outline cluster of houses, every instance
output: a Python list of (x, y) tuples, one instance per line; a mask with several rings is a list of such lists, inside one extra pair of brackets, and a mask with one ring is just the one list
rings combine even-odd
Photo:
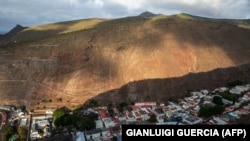
[(30, 138), (31, 140), (35, 140), (40, 139), (45, 137), (49, 137), (51, 136), (52, 120), (52, 115), (48, 114), (50, 115), (40, 116), (32, 116), (31, 120), (32, 118), (30, 133)]
[[(118, 118), (114, 118), (110, 116), (108, 112), (106, 107), (100, 107), (93, 109), (89, 109), (83, 112), (86, 115), (92, 112), (93, 112), (99, 115), (99, 116), (98, 120), (95, 120), (96, 128), (92, 130), (84, 131), (86, 132), (77, 132), (75, 136), (75, 140), (78, 141), (92, 140), (109, 141), (115, 136), (118, 141), (121, 140), (121, 136), (122, 132), (121, 122)], [(126, 120), (124, 116), (124, 120)], [(114, 108), (114, 109), (118, 110), (115, 108)]]
[[(53, 112), (50, 110), (48, 110), (46, 111), (46, 116), (44, 115), (37, 116), (35, 117), (31, 115), (28, 115), (27, 111), (24, 109), (14, 107), (16, 106), (10, 105), (2, 105), (4, 106), (0, 106), (0, 112), (2, 119), (2, 121), (1, 126), (5, 124), (10, 124), (8, 125), (18, 128), (16, 127), (22, 126), (28, 128), (26, 129), (30, 129), (29, 131), (29, 135), (31, 139), (31, 140), (35, 140), (40, 139), (45, 137), (49, 137), (51, 134), (50, 129), (52, 120), (52, 116)], [(49, 112), (48, 114), (47, 111)]]
[[(190, 95), (182, 99), (179, 99), (175, 101), (168, 101), (168, 104), (153, 102), (135, 102), (134, 105), (130, 105), (121, 113), (116, 107), (112, 108), (113, 112), (113, 116), (111, 117), (108, 111), (109, 111), (107, 107), (99, 107), (87, 109), (82, 112), (83, 115), (88, 114), (92, 112), (98, 114), (98, 120), (95, 120), (95, 129), (82, 132), (76, 132), (73, 136), (74, 140), (79, 141), (86, 141), (95, 140), (106, 141), (110, 140), (115, 137), (117, 141), (121, 141), (122, 129), (122, 124), (143, 124), (166, 125), (193, 125), (198, 124), (217, 125), (221, 125), (234, 124), (234, 120), (241, 118), (241, 116), (246, 115), (250, 113), (250, 83), (245, 85), (235, 86), (231, 88), (223, 87), (215, 89), (212, 91), (206, 90), (194, 91), (190, 92)], [(30, 136), (31, 140), (35, 140), (40, 138), (47, 137), (51, 135), (52, 123), (52, 118), (53, 110), (47, 110), (45, 116), (35, 117), (30, 116)], [(224, 113), (214, 116), (204, 119), (198, 115), (201, 105), (209, 105), (209, 104), (213, 105), (213, 98), (216, 96), (220, 96), (225, 107)], [(24, 117), (22, 111), (16, 110), (14, 117), (17, 116), (21, 119), (19, 123), (21, 127), (29, 125), (28, 120)], [(231, 101), (222, 97), (220, 94), (226, 92), (235, 95), (239, 95), (239, 98), (235, 101)], [(5, 111), (0, 112), (2, 116), (2, 121), (5, 122), (7, 116)], [(9, 107), (0, 107), (0, 108), (9, 111), (13, 110)], [(152, 116), (154, 118), (152, 121)]]
[(18, 124), (22, 123), (21, 120), (22, 118), (26, 118), (24, 117), (26, 113), (27, 115), (27, 112), (19, 108), (14, 107), (16, 106), (6, 105), (2, 105), (4, 106), (0, 106), (0, 113), (2, 117), (2, 121), (1, 125), (3, 125), (7, 123), (13, 126)]
[[(99, 114), (99, 119), (95, 121), (96, 123), (96, 129), (89, 131), (84, 132), (85, 140), (109, 140), (113, 136), (121, 136), (121, 124), (143, 124), (166, 125), (193, 125), (197, 124), (218, 125), (234, 124), (235, 120), (240, 118), (242, 115), (246, 115), (250, 113), (250, 84), (245, 84), (247, 85), (237, 86), (230, 88), (224, 87), (218, 88), (212, 91), (207, 90), (203, 90), (190, 92), (190, 96), (180, 99), (176, 102), (169, 101), (167, 104), (157, 104), (157, 102), (137, 102), (136, 101), (134, 105), (130, 105), (131, 109), (127, 109), (120, 113), (117, 108), (113, 108), (114, 117), (110, 117), (108, 111), (106, 107), (91, 109), (88, 110)], [(207, 119), (204, 119), (198, 115), (201, 105), (208, 104), (213, 104), (213, 96), (220, 96), (225, 107), (225, 111), (219, 115), (213, 116)], [(228, 91), (230, 94), (241, 95), (235, 102), (226, 99), (219, 95), (221, 93)], [(154, 123), (148, 121), (152, 118), (153, 114), (156, 118)], [(115, 127), (117, 129), (115, 133), (111, 129)]]

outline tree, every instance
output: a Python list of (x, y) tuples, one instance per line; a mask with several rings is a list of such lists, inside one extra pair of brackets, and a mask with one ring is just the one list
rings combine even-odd
[(132, 107), (130, 105), (129, 107), (128, 105), (127, 110), (131, 112), (132, 111)]
[(18, 128), (18, 132), (19, 138), (21, 141), (25, 141), (27, 138), (27, 127), (23, 126), (19, 126)]
[(239, 85), (243, 85), (245, 83), (240, 80), (234, 80), (236, 81), (232, 81), (227, 84), (228, 87), (233, 87)]
[(61, 98), (57, 98), (57, 102), (62, 102), (64, 100)]
[(123, 112), (124, 108), (125, 108), (129, 105), (125, 102), (123, 102), (119, 104), (118, 107), (119, 112)]
[(93, 99), (91, 99), (85, 103), (84, 106), (86, 108), (91, 108), (96, 107), (100, 104), (97, 103), (99, 102)]
[(18, 107), (23, 111), (26, 111), (26, 106), (24, 105), (22, 105)]
[(52, 115), (54, 119), (55, 120), (63, 116), (64, 115), (65, 115), (64, 111), (63, 111), (60, 109), (56, 109), (53, 113), (53, 115)]
[(222, 98), (219, 96), (214, 96), (213, 99), (213, 103), (217, 104), (218, 105), (223, 105)]
[(63, 126), (67, 126), (72, 125), (74, 120), (78, 120), (72, 115), (65, 115), (67, 116), (63, 116)]
[(211, 114), (208, 106), (201, 106), (199, 111), (198, 114), (199, 116), (204, 117), (209, 117)]
[(65, 126), (64, 122), (64, 118), (68, 115), (64, 115), (62, 116), (61, 116), (55, 119), (54, 122), (55, 126), (60, 127), (61, 126)]
[(64, 107), (60, 107), (62, 108), (57, 109), (53, 112), (53, 116), (52, 114), (54, 120), (58, 119), (59, 118), (64, 115), (69, 113), (69, 110)]
[(107, 107), (108, 112), (111, 117), (115, 116), (114, 115), (113, 106), (114, 105), (110, 102)]
[(14, 134), (14, 130), (13, 127), (7, 124), (6, 124), (2, 126), (1, 133), (2, 131), (1, 136), (1, 141), (7, 141), (8, 138), (13, 134)]
[(153, 123), (156, 122), (157, 122), (156, 115), (154, 114), (150, 116), (149, 122)]
[(237, 100), (239, 97), (239, 95), (228, 93), (230, 92), (223, 92), (219, 94), (225, 99), (230, 100), (228, 101), (233, 101), (233, 102)]
[(44, 136), (44, 132), (45, 134), (44, 129), (46, 127), (42, 127), (44, 128), (39, 129), (38, 133), (40, 136)]
[(1, 128), (2, 120), (2, 115), (0, 113), (0, 126)]
[(76, 126), (77, 130), (81, 131), (90, 130), (95, 128), (95, 124), (94, 120), (92, 120), (88, 118), (83, 117), (81, 118), (77, 121), (76, 122)]
[(66, 108), (66, 107), (62, 107), (58, 109), (57, 109), (54, 111), (52, 117), (53, 115), (53, 120), (56, 126), (63, 126), (64, 121), (63, 120), (63, 116), (64, 116), (69, 113), (69, 109)]
[(216, 105), (214, 106), (201, 106), (199, 111), (198, 114), (199, 116), (204, 117), (209, 117), (215, 115), (221, 114), (225, 109), (226, 108), (220, 105)]
[(116, 135), (115, 137), (114, 135), (111, 139), (111, 141), (116, 141), (117, 139)]
[(95, 118), (87, 117), (81, 117), (77, 115), (63, 114), (65, 115), (61, 116), (54, 121), (54, 124), (58, 127), (65, 127), (70, 131), (74, 128), (75, 128), (80, 131), (90, 130), (91, 129), (95, 128)]

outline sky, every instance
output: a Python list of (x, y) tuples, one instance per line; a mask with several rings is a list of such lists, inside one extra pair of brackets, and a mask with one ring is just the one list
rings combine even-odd
[(18, 24), (28, 27), (44, 24), (65, 21), (75, 20), (79, 19), (98, 18), (120, 18), (128, 16), (134, 16), (138, 15), (143, 12), (148, 11), (156, 14), (160, 14), (169, 15), (181, 13), (188, 13), (194, 15), (212, 18), (239, 19), (250, 19), (250, 0), (0, 0), (0, 33), (7, 32), (11, 29)]

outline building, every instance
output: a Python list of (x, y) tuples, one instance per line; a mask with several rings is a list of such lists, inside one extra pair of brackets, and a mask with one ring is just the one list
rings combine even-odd
[(109, 118), (109, 116), (106, 111), (107, 110), (103, 110), (99, 111), (100, 118), (103, 119)]
[[(50, 124), (48, 120), (49, 119), (47, 119), (43, 116), (39, 117), (33, 117), (32, 123), (31, 126), (31, 130), (30, 134), (31, 140), (34, 140), (39, 139), (45, 137), (49, 137), (51, 134), (50, 130), (49, 126), (50, 128)], [(41, 130), (43, 130), (43, 134), (39, 134), (40, 129)]]
[(228, 123), (220, 118), (218, 117), (213, 117), (213, 121), (214, 121), (216, 125), (227, 125)]
[(233, 103), (233, 101), (230, 101), (226, 99), (222, 98), (222, 100), (223, 104), (228, 105), (232, 105)]
[(139, 110), (140, 116), (141, 114), (141, 119), (142, 121), (146, 121), (150, 119), (150, 117), (148, 113), (144, 110), (140, 109), (142, 110)]
[(135, 102), (135, 104), (133, 105), (138, 106), (156, 106), (156, 102)]
[(224, 92), (228, 90), (228, 88), (226, 87), (221, 87), (217, 90), (220, 92)]
[(102, 119), (103, 123), (104, 123), (104, 127), (107, 128), (115, 126), (115, 124), (113, 120), (111, 119), (113, 118), (104, 118), (106, 119)]
[(0, 113), (2, 116), (2, 124), (6, 124), (7, 119), (7, 115), (6, 112), (0, 112)]
[(190, 116), (185, 118), (184, 117), (183, 122), (189, 125), (192, 125), (201, 123), (203, 121), (202, 118), (201, 118), (194, 116)]
[(104, 125), (102, 120), (95, 120), (96, 128), (104, 128)]
[(87, 140), (95, 140), (100, 138), (101, 137), (102, 129), (95, 129), (93, 130), (85, 131), (85, 135)]
[(53, 115), (53, 111), (55, 110), (47, 109), (45, 113), (48, 115)]
[(165, 114), (158, 114), (156, 117), (158, 123), (163, 123), (164, 122)]
[(20, 120), (20, 126), (26, 126), (27, 124), (27, 120), (28, 119), (24, 118)]
[(236, 86), (232, 88), (228, 91), (231, 93), (234, 94), (240, 94), (248, 90), (248, 88), (243, 86)]
[(77, 132), (76, 135), (76, 141), (85, 141), (85, 139), (84, 132)]

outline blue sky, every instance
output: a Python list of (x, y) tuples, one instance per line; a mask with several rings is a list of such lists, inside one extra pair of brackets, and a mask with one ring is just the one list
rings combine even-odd
[(214, 18), (241, 19), (250, 19), (250, 0), (51, 0), (47, 1), (37, 0), (0, 0), (0, 32), (7, 32), (17, 24), (24, 26), (33, 26), (42, 24), (58, 22), (63, 21), (67, 21), (79, 19), (96, 18), (118, 18), (128, 16), (138, 15), (145, 11), (150, 11), (157, 14), (161, 14), (170, 15), (180, 13), (187, 13), (199, 16)]

